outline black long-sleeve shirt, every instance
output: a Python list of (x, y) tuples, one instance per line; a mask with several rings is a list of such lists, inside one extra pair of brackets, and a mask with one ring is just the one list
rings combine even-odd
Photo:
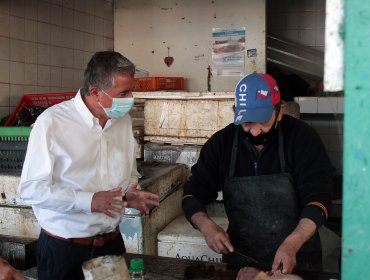
[[(301, 210), (301, 218), (308, 218), (315, 222), (318, 227), (325, 223), (331, 205), (332, 185), (332, 167), (322, 142), (317, 133), (309, 125), (302, 121), (283, 114), (281, 124), (284, 137), (284, 149), (286, 164), (294, 180)], [(217, 192), (221, 190), (225, 180), (229, 173), (232, 146), (236, 127), (233, 123), (217, 132), (206, 142), (201, 151), (198, 161), (191, 169), (192, 175), (184, 186), (184, 193), (182, 205), (185, 215), (189, 221), (192, 215), (199, 211), (206, 212), (206, 205), (217, 199)], [(260, 151), (257, 158), (247, 150), (249, 144), (241, 132), (239, 134), (238, 151), (234, 176), (241, 177), (281, 173), (278, 144), (278, 137), (276, 137)]]

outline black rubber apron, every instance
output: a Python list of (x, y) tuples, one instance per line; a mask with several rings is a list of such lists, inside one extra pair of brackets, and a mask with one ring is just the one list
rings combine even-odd
[[(295, 229), (299, 221), (300, 213), (297, 194), (296, 193), (293, 180), (289, 172), (286, 172), (285, 159), (283, 147), (283, 134), (279, 125), (279, 131), (278, 135), (280, 164), (282, 173), (276, 174), (258, 176), (238, 177), (234, 177), (239, 137), (239, 131), (240, 127), (237, 128), (234, 136), (230, 167), (229, 176), (225, 181), (223, 189), (223, 196), (226, 212), (229, 222), (228, 234), (235, 250), (251, 257), (259, 262), (259, 265), (235, 253), (228, 254), (223, 256), (223, 261), (236, 266), (252, 266), (261, 268), (266, 270), (270, 270), (277, 250), (286, 237)], [(303, 245), (297, 256), (297, 270), (322, 271), (322, 262), (321, 247), (318, 232), (316, 231), (315, 235), (307, 242)]]

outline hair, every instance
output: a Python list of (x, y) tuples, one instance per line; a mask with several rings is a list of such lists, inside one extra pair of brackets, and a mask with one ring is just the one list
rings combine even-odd
[(89, 95), (90, 87), (96, 87), (105, 90), (113, 86), (114, 86), (114, 75), (124, 75), (133, 77), (135, 72), (135, 65), (128, 59), (117, 52), (111, 51), (102, 51), (94, 54), (87, 65), (84, 74), (84, 85), (81, 91), (81, 95)]
[(274, 106), (274, 110), (279, 111), (284, 102), (282, 101), (281, 101), (275, 105)]

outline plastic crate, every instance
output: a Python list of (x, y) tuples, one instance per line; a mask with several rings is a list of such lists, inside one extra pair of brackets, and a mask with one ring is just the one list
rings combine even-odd
[(22, 170), (24, 160), (27, 148), (28, 140), (31, 131), (31, 127), (0, 127), (0, 172), (17, 172)]
[(5, 124), (5, 126), (14, 126), (16, 121), (16, 117), (17, 113), (25, 107), (49, 107), (53, 105), (57, 104), (63, 101), (73, 98), (76, 94), (76, 92), (67, 92), (63, 93), (59, 93), (37, 94), (28, 94), (24, 95), (9, 118)]
[(144, 77), (142, 78), (134, 78), (134, 84), (133, 91), (147, 91), (168, 90), (184, 90), (184, 78), (182, 77)]

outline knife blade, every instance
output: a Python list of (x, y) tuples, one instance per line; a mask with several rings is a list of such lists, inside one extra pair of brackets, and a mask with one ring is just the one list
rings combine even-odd
[(233, 253), (235, 253), (253, 262), (257, 264), (258, 264), (260, 263), (256, 260), (246, 255), (234, 250)]

